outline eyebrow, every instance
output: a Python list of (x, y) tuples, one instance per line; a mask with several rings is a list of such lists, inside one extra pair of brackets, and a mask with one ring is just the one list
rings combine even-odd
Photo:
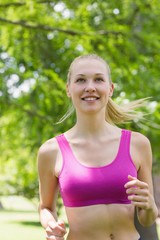
[[(77, 76), (87, 76), (84, 74), (77, 74)], [(95, 73), (97, 74), (93, 74), (96, 75), (105, 75), (102, 73)]]

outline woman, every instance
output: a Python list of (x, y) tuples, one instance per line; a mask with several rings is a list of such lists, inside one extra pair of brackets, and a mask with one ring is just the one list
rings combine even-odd
[(133, 109), (142, 103), (142, 101), (137, 101), (126, 110), (116, 106), (111, 99), (113, 93), (114, 87), (110, 77), (109, 67), (103, 59), (94, 54), (79, 57), (74, 60), (69, 69), (67, 85), (67, 94), (73, 104), (76, 114), (76, 124), (70, 129), (64, 133), (49, 140), (41, 146), (38, 156), (38, 165), (40, 184), (40, 203), (39, 208), (41, 225), (46, 229), (46, 239), (63, 240), (65, 239), (66, 230), (64, 222), (58, 219), (56, 211), (56, 204), (59, 188), (63, 200), (69, 225), (69, 232), (66, 240), (138, 240), (140, 237), (134, 226), (134, 211), (136, 210), (139, 221), (143, 226), (149, 226), (154, 222), (157, 216), (157, 208), (153, 196), (153, 190), (151, 173), (152, 163), (152, 155), (149, 140), (142, 134), (121, 129), (113, 124), (125, 122), (135, 117)]

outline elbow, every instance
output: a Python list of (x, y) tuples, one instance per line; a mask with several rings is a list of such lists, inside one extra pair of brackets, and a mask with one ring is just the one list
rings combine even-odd
[(146, 218), (141, 218), (143, 219), (139, 218), (139, 223), (144, 227), (149, 227), (154, 224), (156, 219), (154, 218), (148, 218), (150, 219)]
[(143, 216), (143, 214), (138, 216), (139, 223), (144, 227), (149, 227), (154, 224), (158, 216), (158, 209), (156, 206), (155, 209), (149, 212), (146, 213), (148, 214), (144, 214)]
[(152, 226), (155, 222), (155, 221), (150, 222), (148, 221), (139, 221), (142, 226), (147, 228), (148, 227)]

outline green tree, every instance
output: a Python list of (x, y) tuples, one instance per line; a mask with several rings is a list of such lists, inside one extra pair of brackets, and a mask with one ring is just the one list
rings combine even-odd
[[(128, 124), (128, 128), (140, 131), (149, 137), (151, 141), (154, 155), (154, 171), (159, 171), (160, 157), (159, 147), (160, 127), (160, 97), (159, 93), (160, 85), (159, 77), (160, 47), (160, 39), (159, 35), (160, 23), (159, 19), (160, 5), (159, 0), (123, 0), (104, 1), (82, 0), (78, 1), (72, 0), (53, 1), (49, 0), (3, 0), (0, 4), (0, 119), (1, 140), (0, 149), (1, 154), (0, 175), (0, 194), (23, 194), (30, 198), (37, 196), (38, 192), (37, 174), (35, 161), (38, 148), (44, 141), (65, 130), (73, 124), (74, 117), (66, 120), (65, 124), (59, 125), (54, 124), (65, 112), (69, 103), (65, 94), (65, 86), (67, 70), (72, 59), (79, 55), (94, 52), (98, 54), (108, 61), (112, 71), (112, 78), (115, 85), (114, 99), (119, 102), (152, 96), (147, 108), (150, 114), (146, 116), (147, 121)], [(142, 231), (148, 234), (148, 230)]]
[(79, 1), (72, 0), (60, 1), (26, 0), (22, 1), (14, 0), (4, 0), (0, 5), (0, 91), (1, 111), (0, 124), (2, 141), (0, 147), (2, 162), (0, 170), (2, 180), (1, 185), (5, 186), (6, 193), (23, 194), (31, 198), (37, 194), (36, 154), (39, 147), (44, 141), (63, 131), (73, 124), (74, 117), (69, 119), (62, 125), (55, 125), (56, 121), (64, 114), (69, 104), (68, 100), (65, 94), (65, 86), (67, 70), (72, 59), (79, 55), (94, 52), (98, 54), (108, 61), (112, 71), (112, 78), (115, 83), (114, 99), (118, 102), (151, 96), (151, 100), (146, 109), (152, 113), (147, 116), (147, 121), (128, 124), (129, 128), (140, 131), (149, 137), (152, 143), (154, 155), (154, 163), (155, 171), (159, 169), (160, 157), (159, 149), (160, 121), (160, 97), (159, 93), (160, 85), (159, 79), (160, 45), (159, 37), (160, 21), (158, 21), (160, 9), (160, 4), (158, 0), (151, 0), (142, 1), (138, 0), (100, 1), (83, 0)]

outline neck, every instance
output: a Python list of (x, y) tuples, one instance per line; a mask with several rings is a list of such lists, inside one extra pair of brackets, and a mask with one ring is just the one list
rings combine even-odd
[(109, 127), (110, 129), (111, 125), (107, 123), (105, 119), (105, 115), (101, 116), (103, 115), (99, 113), (100, 114), (88, 114), (81, 116), (83, 115), (78, 116), (77, 114), (77, 121), (74, 127), (74, 132), (80, 136), (84, 136), (87, 138), (95, 136), (104, 136), (102, 135), (106, 133), (106, 129), (107, 130), (109, 131)]

